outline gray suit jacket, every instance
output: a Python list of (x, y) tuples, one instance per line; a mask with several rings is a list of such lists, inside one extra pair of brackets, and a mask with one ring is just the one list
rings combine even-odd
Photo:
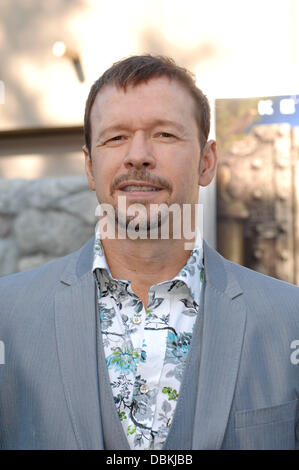
[[(76, 252), (37, 268), (0, 278), (0, 340), (5, 347), (5, 364), (0, 364), (0, 449), (103, 449), (103, 440), (99, 394), (95, 325), (96, 311), (96, 287), (92, 271), (94, 237)], [(204, 242), (205, 276), (201, 354), (198, 383), (194, 386), (196, 405), (192, 449), (299, 449), (299, 366), (293, 340), (299, 340), (299, 288), (292, 285), (255, 272), (227, 261)]]

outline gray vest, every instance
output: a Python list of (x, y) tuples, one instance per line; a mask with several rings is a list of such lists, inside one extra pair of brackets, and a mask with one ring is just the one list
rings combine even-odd
[[(200, 353), (202, 341), (201, 337), (202, 333), (203, 313), (202, 309), (205, 284), (204, 282), (201, 291), (200, 310), (194, 326), (191, 344), (180, 389), (178, 401), (166, 441), (163, 447), (164, 450), (191, 450), (192, 443), (195, 412), (200, 359)], [(98, 313), (96, 316), (97, 340), (98, 362), (99, 388), (102, 423), (105, 450), (131, 450), (129, 445), (117, 412), (110, 383), (109, 373), (106, 364), (105, 356), (101, 332), (101, 327)]]

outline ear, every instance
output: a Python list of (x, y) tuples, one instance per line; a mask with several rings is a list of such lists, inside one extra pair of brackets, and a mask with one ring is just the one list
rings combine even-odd
[(85, 161), (85, 169), (88, 181), (89, 187), (91, 190), (95, 191), (95, 183), (93, 174), (93, 170), (91, 156), (90, 156), (86, 145), (83, 145), (82, 149), (84, 153)]
[(198, 184), (201, 186), (207, 186), (211, 182), (215, 175), (217, 166), (217, 157), (216, 142), (213, 140), (209, 140), (206, 144), (204, 148), (200, 159), (199, 172)]

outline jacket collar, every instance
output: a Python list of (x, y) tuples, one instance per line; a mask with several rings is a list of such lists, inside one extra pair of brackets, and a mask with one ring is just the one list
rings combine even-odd
[(93, 251), (95, 236), (93, 236), (77, 251), (69, 255), (69, 261), (61, 275), (60, 281), (65, 284), (70, 285), (75, 283), (83, 276), (88, 272), (92, 272), (93, 256)]
[(217, 251), (213, 249), (204, 241), (203, 244), (204, 255), (205, 273), (207, 283), (214, 287), (220, 292), (226, 295), (232, 299), (243, 293), (243, 291), (240, 286), (238, 280), (229, 268), (230, 262), (221, 256)]

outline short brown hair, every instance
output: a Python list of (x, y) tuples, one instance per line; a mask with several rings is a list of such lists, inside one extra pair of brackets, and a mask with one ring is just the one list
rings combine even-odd
[(186, 69), (177, 65), (173, 59), (165, 56), (153, 56), (148, 54), (142, 55), (131, 56), (115, 63), (99, 78), (95, 81), (90, 90), (86, 103), (84, 119), (84, 129), (85, 143), (89, 153), (89, 158), (91, 158), (91, 133), (90, 116), (92, 106), (99, 91), (106, 85), (112, 84), (119, 88), (126, 90), (126, 86), (134, 86), (146, 82), (151, 79), (165, 76), (178, 81), (187, 89), (195, 101), (196, 107), (196, 119), (199, 130), (199, 135), (201, 150), (204, 147), (207, 141), (210, 129), (210, 107), (207, 98), (203, 93), (196, 85), (194, 75)]

